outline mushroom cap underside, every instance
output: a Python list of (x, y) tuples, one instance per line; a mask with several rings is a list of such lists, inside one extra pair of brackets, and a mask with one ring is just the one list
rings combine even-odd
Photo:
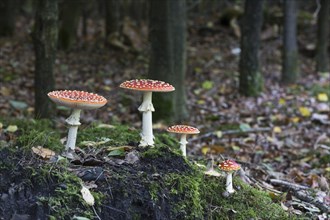
[(168, 128), (167, 127), (167, 131), (173, 133), (190, 134), (197, 134), (201, 132), (196, 128), (191, 126), (185, 125), (174, 125), (172, 126)]
[(59, 105), (75, 109), (88, 110), (96, 109), (101, 107), (105, 105), (107, 101), (104, 97), (96, 94), (83, 91), (71, 90), (61, 90), (57, 91), (53, 91), (48, 93), (49, 98), (54, 102)]
[(136, 79), (127, 81), (121, 83), (119, 87), (122, 88), (140, 91), (159, 92), (170, 92), (175, 90), (175, 88), (170, 84), (162, 81), (147, 79)]

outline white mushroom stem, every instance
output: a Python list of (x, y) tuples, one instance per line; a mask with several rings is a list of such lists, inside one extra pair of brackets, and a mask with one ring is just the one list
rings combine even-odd
[(143, 101), (139, 108), (138, 109), (141, 113), (142, 111), (142, 127), (141, 140), (139, 146), (145, 147), (146, 146), (153, 146), (154, 144), (154, 139), (152, 125), (152, 112), (155, 111), (155, 110), (152, 103), (152, 92), (144, 92), (143, 97)]
[(179, 144), (180, 142), (180, 148), (182, 152), (182, 154), (185, 158), (186, 156), (186, 144), (188, 143), (186, 139), (187, 134), (186, 136), (186, 134), (182, 134), (181, 137)]
[(73, 109), (72, 113), (69, 118), (66, 119), (66, 123), (67, 122), (69, 126), (69, 130), (68, 135), (66, 146), (66, 151), (72, 150), (74, 152), (76, 141), (78, 127), (81, 123), (79, 122), (80, 118), (80, 114), (81, 110), (79, 109)]
[(230, 172), (227, 174), (226, 181), (226, 191), (231, 194), (232, 193), (236, 192), (235, 191), (233, 188), (232, 179), (232, 172)]

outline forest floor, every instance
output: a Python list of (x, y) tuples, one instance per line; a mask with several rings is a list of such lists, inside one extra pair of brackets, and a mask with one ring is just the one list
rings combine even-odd
[[(262, 72), (265, 78), (265, 86), (262, 94), (254, 99), (238, 95), (238, 81), (239, 41), (232, 28), (220, 26), (215, 18), (201, 18), (189, 23), (188, 56), (186, 83), (190, 116), (189, 121), (183, 122), (200, 128), (201, 134), (191, 138), (188, 148), (188, 157), (197, 160), (214, 158), (216, 164), (226, 158), (234, 158), (245, 168), (242, 174), (246, 181), (258, 188), (268, 190), (273, 193), (274, 199), (280, 200), (283, 209), (299, 214), (311, 213), (319, 219), (326, 219), (315, 203), (297, 194), (297, 187), (307, 187), (317, 190), (314, 200), (329, 207), (330, 203), (329, 187), (330, 171), (330, 116), (329, 101), (330, 95), (329, 74), (315, 73), (314, 55), (316, 26), (312, 21), (299, 28), (298, 37), (300, 56), (300, 67), (301, 79), (294, 85), (280, 85), (281, 61), (281, 37), (274, 26), (264, 26), (260, 54)], [(117, 87), (124, 80), (146, 77), (148, 65), (148, 45), (144, 40), (147, 32), (143, 28), (139, 28), (128, 22), (124, 37), (125, 41), (115, 49), (105, 48), (100, 33), (100, 24), (90, 29), (87, 37), (81, 37), (73, 49), (65, 52), (59, 51), (55, 67), (56, 89), (74, 89), (95, 92), (106, 97), (110, 101), (102, 110), (83, 112), (82, 123), (89, 124), (96, 120), (107, 124), (120, 123), (129, 125), (133, 128), (140, 129), (140, 116), (137, 110), (139, 94), (123, 91)], [(0, 66), (1, 86), (0, 115), (4, 117), (21, 118), (28, 117), (32, 118), (34, 114), (33, 103), (34, 58), (32, 41), (30, 35), (32, 26), (21, 19), (17, 24), (18, 33), (13, 39), (0, 39)], [(70, 112), (65, 109), (59, 109), (56, 119), (57, 127), (65, 130), (64, 121)], [(168, 125), (164, 121), (153, 124), (157, 132), (163, 132)], [(2, 131), (9, 130), (3, 126)], [(289, 182), (288, 186), (283, 181)]]

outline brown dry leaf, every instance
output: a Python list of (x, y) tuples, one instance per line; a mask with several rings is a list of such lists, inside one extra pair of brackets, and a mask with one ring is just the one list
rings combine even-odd
[(49, 159), (53, 156), (55, 156), (55, 152), (47, 148), (44, 148), (40, 146), (36, 146), (38, 147), (32, 147), (32, 149), (33, 153), (37, 154), (39, 156), (44, 159), (48, 160)]
[(329, 186), (329, 182), (328, 184), (327, 178), (323, 177), (325, 176), (320, 176), (322, 177), (319, 177), (318, 182), (319, 186), (322, 191), (329, 191), (330, 187)]
[(112, 147), (110, 146), (106, 149), (110, 151), (119, 150), (123, 150), (127, 151), (133, 148), (132, 146), (128, 146), (125, 145), (125, 146)]
[(205, 155), (210, 152), (211, 153), (217, 154), (226, 152), (225, 147), (217, 145), (206, 145), (201, 148), (201, 152)]

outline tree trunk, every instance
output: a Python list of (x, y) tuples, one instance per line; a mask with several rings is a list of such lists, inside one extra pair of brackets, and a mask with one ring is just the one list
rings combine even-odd
[(329, 56), (328, 52), (329, 42), (329, 29), (330, 24), (329, 20), (330, 14), (330, 1), (328, 0), (321, 0), (321, 10), (319, 11), (318, 18), (318, 25), (317, 38), (318, 36), (317, 45), (317, 52), (316, 56), (317, 66), (317, 71), (320, 72), (329, 72)]
[(47, 95), (48, 92), (54, 89), (53, 67), (56, 56), (56, 52), (58, 32), (58, 0), (38, 0), (37, 4), (35, 20), (34, 43), (36, 60), (35, 63), (35, 116), (38, 118), (50, 118), (53, 111), (52, 110), (50, 101)]
[(239, 93), (249, 96), (256, 96), (262, 91), (263, 87), (263, 79), (259, 69), (259, 61), (258, 54), (260, 42), (260, 35), (262, 23), (263, 4), (263, 0), (249, 0), (245, 2), (245, 8), (242, 20), (241, 31), (242, 29), (241, 46), (241, 53), (239, 67), (240, 74), (239, 77)]
[(298, 67), (298, 60), (297, 37), (297, 15), (296, 17), (297, 11), (297, 4), (296, 0), (292, 0), (288, 1), (284, 1), (284, 19), (283, 42), (283, 52), (282, 83), (293, 83), (297, 80), (299, 76)]
[(106, 38), (107, 40), (109, 36), (113, 34), (118, 33), (120, 24), (119, 26), (120, 6), (120, 1), (116, 0), (104, 0), (105, 7), (105, 11), (106, 33)]
[(12, 36), (14, 33), (15, 27), (15, 23), (16, 13), (19, 6), (17, 3), (17, 0), (1, 0), (0, 3), (0, 37), (5, 37)]
[(186, 62), (186, 4), (185, 0), (170, 0), (156, 1), (150, 0), (150, 32), (151, 52), (149, 68), (149, 78), (165, 81), (173, 85), (176, 89), (174, 92), (163, 94), (154, 93), (155, 98), (153, 100), (156, 110), (154, 115), (156, 120), (159, 119), (171, 121), (181, 121), (187, 118), (188, 114), (186, 104), (185, 80)]
[(71, 48), (75, 41), (77, 36), (77, 32), (80, 16), (82, 12), (82, 7), (83, 1), (79, 0), (68, 0), (70, 1), (66, 1), (62, 2), (60, 10), (60, 17), (61, 23), (59, 33), (59, 48), (65, 50), (67, 50)]

